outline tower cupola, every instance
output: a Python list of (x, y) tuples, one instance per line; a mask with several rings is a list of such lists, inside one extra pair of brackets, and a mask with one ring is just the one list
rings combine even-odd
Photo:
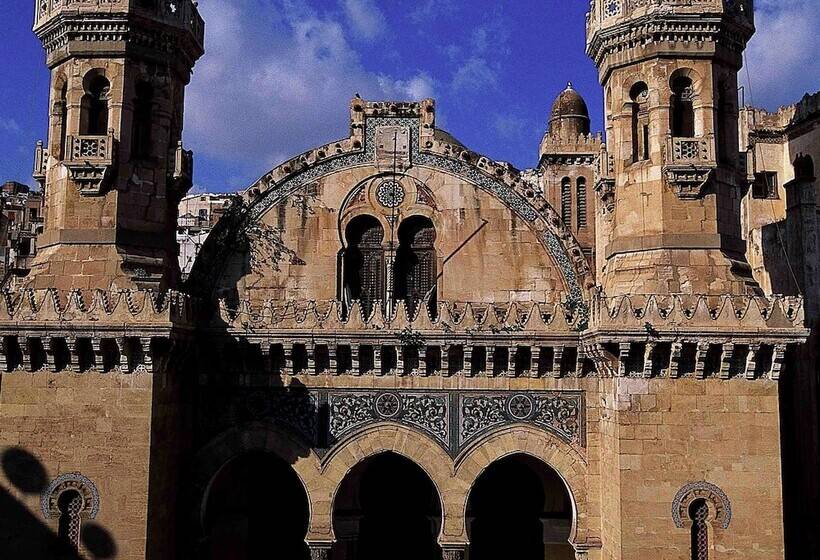
[(566, 87), (557, 97), (553, 103), (549, 123), (549, 135), (570, 138), (589, 134), (590, 128), (590, 119), (586, 102), (573, 86), (570, 81)]

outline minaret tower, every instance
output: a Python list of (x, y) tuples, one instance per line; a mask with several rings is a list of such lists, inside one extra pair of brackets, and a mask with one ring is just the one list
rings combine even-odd
[(71, 3), (59, 0), (36, 0), (34, 30), (44, 46), (51, 75), (49, 134), (47, 145), (38, 144), (34, 174), (45, 190), (46, 218), (44, 232), (38, 240), (38, 254), (28, 280), (33, 288), (139, 288), (159, 290), (174, 286), (178, 275), (177, 249), (174, 235), (178, 202), (191, 186), (192, 153), (182, 148), (184, 89), (189, 82), (195, 61), (203, 54), (204, 25), (193, 0), (109, 0), (105, 2)]
[(607, 152), (603, 153), (596, 190), (611, 212), (604, 237), (608, 238), (598, 276), (607, 295), (632, 294), (742, 294), (755, 291), (740, 232), (740, 190), (742, 175), (739, 164), (737, 132), (737, 76), (746, 44), (754, 32), (752, 1), (744, 0), (593, 0), (587, 23), (587, 51), (596, 64), (605, 93)]

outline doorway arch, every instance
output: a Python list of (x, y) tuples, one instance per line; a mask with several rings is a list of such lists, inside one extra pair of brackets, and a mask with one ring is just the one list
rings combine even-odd
[(572, 560), (575, 556), (574, 549), (569, 540), (572, 530), (573, 509), (572, 500), (561, 477), (550, 466), (527, 454), (514, 454), (495, 461), (479, 476), (470, 492), (466, 514), (467, 529), (470, 542), (467, 560), (490, 560), (507, 557), (519, 560)]
[(437, 541), (442, 521), (442, 506), (436, 487), (423, 469), (407, 458), (392, 452), (386, 452), (366, 458), (347, 474), (337, 492), (333, 507), (333, 522), (336, 538), (332, 551), (332, 560), (379, 560), (386, 557), (396, 560), (441, 560), (441, 552)]
[(258, 559), (309, 560), (310, 554), (305, 539), (309, 522), (309, 505), (306, 492), (296, 472), (284, 461), (274, 454), (261, 451), (251, 451), (233, 458), (221, 468), (211, 483), (206, 496), (204, 514), (205, 537), (199, 557), (205, 560), (254, 560)]

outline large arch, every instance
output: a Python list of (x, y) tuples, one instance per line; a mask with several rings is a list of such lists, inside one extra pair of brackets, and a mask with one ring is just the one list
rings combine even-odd
[(363, 459), (346, 476), (333, 502), (333, 525), (336, 539), (331, 553), (334, 560), (378, 560), (387, 555), (398, 560), (440, 560), (441, 556), (438, 540), (442, 520), (442, 502), (439, 494), (426, 472), (409, 459), (390, 450)]
[(540, 461), (557, 473), (564, 484), (571, 500), (573, 513), (569, 541), (574, 544), (582, 544), (594, 539), (597, 535), (593, 528), (600, 516), (594, 509), (588, 494), (590, 483), (586, 459), (573, 447), (550, 433), (525, 425), (513, 425), (492, 432), (462, 452), (455, 462), (455, 483), (452, 487), (454, 493), (448, 497), (449, 506), (443, 533), (447, 539), (467, 541), (466, 515), (470, 492), (479, 478), (493, 463), (512, 455), (528, 455)]
[[(282, 164), (263, 176), (243, 193), (245, 204), (243, 216), (228, 220), (221, 227), (233, 227), (255, 223), (288, 197), (305, 190), (320, 178), (349, 169), (372, 166), (378, 175), (375, 138), (378, 127), (407, 127), (411, 132), (410, 160), (412, 166), (451, 175), (495, 197), (521, 219), (533, 232), (560, 273), (569, 300), (576, 302), (583, 308), (588, 297), (587, 290), (593, 286), (594, 280), (590, 267), (576, 239), (536, 186), (523, 178), (521, 172), (504, 163), (498, 163), (455, 144), (446, 143), (433, 133), (434, 140), (422, 142), (420, 135), (429, 135), (428, 124), (421, 125), (423, 108), (413, 118), (385, 116), (367, 116), (362, 126), (357, 125), (350, 138), (309, 151)], [(207, 277), (208, 270), (215, 270), (230, 257), (230, 243), (225, 244), (225, 235), (218, 226), (209, 238), (191, 274), (193, 288), (200, 275)], [(222, 249), (215, 246), (222, 241)]]
[(189, 492), (189, 502), (191, 507), (190, 526), (193, 540), (197, 541), (204, 536), (206, 528), (206, 508), (211, 488), (221, 471), (233, 460), (249, 453), (268, 453), (274, 455), (292, 468), (302, 486), (307, 497), (309, 512), (309, 523), (308, 538), (312, 533), (324, 534), (329, 532), (329, 527), (317, 529), (314, 524), (314, 504), (327, 494), (319, 475), (320, 467), (320, 460), (309, 447), (275, 425), (264, 422), (255, 422), (229, 429), (218, 436), (197, 453), (192, 463), (194, 467), (191, 477)]
[[(315, 520), (319, 515), (328, 525), (332, 525), (332, 507), (345, 478), (361, 462), (373, 456), (385, 453), (394, 453), (411, 461), (423, 470), (434, 486), (441, 500), (443, 526), (449, 514), (448, 501), (447, 497), (452, 493), (454, 484), (459, 484), (453, 477), (452, 460), (438, 444), (428, 437), (410, 428), (391, 423), (381, 423), (373, 425), (342, 442), (326, 457), (322, 467), (322, 476), (330, 492), (327, 501), (317, 505), (313, 514)], [(335, 537), (335, 530), (330, 534)]]

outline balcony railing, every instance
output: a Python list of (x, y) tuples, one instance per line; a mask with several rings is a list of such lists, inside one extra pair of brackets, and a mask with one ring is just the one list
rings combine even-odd
[(681, 199), (692, 199), (699, 198), (710, 179), (713, 171), (717, 166), (714, 154), (714, 136), (710, 134), (699, 137), (675, 137), (668, 134), (664, 158), (664, 171), (668, 183)]
[(69, 151), (67, 159), (68, 162), (91, 163), (97, 163), (110, 164), (113, 159), (113, 147), (115, 142), (113, 134), (103, 136), (70, 136), (68, 139)]
[(714, 161), (713, 150), (713, 139), (711, 136), (697, 137), (679, 137), (667, 136), (667, 156), (666, 163), (673, 164), (706, 163)]
[(64, 162), (72, 180), (76, 182), (81, 193), (86, 195), (95, 196), (103, 194), (110, 185), (114, 172), (117, 144), (112, 131), (108, 135), (102, 136), (83, 135), (79, 136), (69, 136), (67, 140), (68, 152)]

